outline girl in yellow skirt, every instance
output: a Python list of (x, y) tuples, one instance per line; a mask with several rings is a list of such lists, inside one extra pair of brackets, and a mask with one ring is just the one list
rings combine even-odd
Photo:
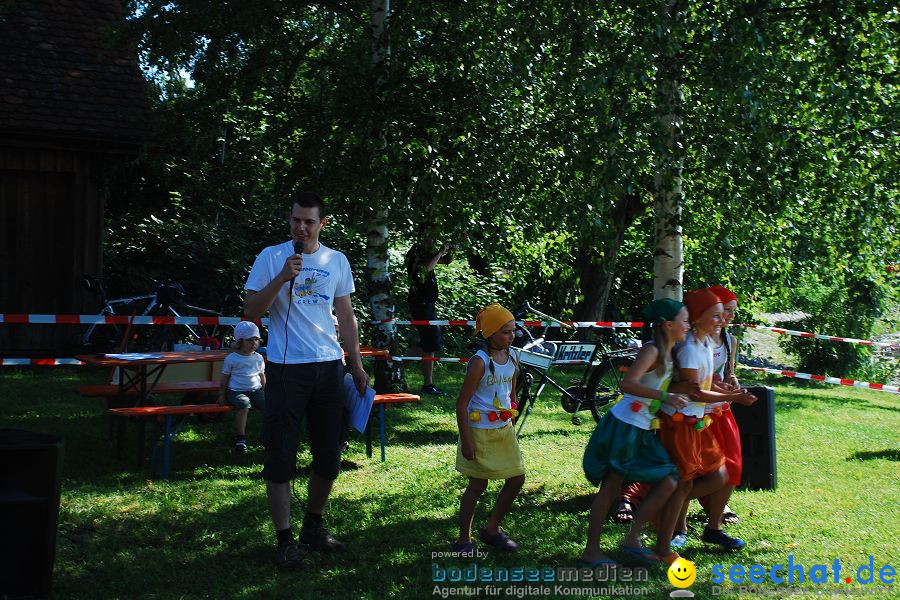
[(470, 534), (476, 506), (490, 479), (504, 479), (505, 483), (499, 494), (486, 526), (478, 531), (480, 540), (502, 551), (515, 551), (519, 546), (500, 529), (500, 523), (510, 509), (524, 482), (524, 464), (511, 421), (517, 414), (514, 401), (516, 364), (508, 350), (514, 338), (515, 322), (512, 313), (497, 303), (483, 308), (476, 317), (476, 334), (480, 332), (487, 345), (470, 358), (465, 379), (457, 403), (456, 411), (460, 435), (457, 450), (456, 469), (470, 479), (461, 499), (459, 520), (460, 534), (452, 548), (458, 552), (472, 552), (475, 546)]

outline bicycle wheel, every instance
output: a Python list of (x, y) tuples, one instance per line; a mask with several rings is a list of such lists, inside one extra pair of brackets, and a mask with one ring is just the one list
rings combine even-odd
[(521, 381), (516, 381), (517, 390), (516, 391), (516, 399), (518, 414), (512, 420), (514, 427), (526, 411), (529, 402), (533, 402), (530, 392), (534, 378), (532, 374), (528, 372), (524, 372), (522, 376), (520, 377)]
[(625, 372), (630, 367), (634, 360), (634, 356), (617, 356), (609, 358), (593, 369), (587, 385), (586, 395), (588, 404), (595, 421), (600, 422), (604, 407), (616, 401), (621, 394), (620, 384)]

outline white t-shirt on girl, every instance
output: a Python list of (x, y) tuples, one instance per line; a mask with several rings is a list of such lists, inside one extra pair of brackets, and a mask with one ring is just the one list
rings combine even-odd
[[(288, 283), (282, 285), (269, 311), (271, 319), (268, 331), (267, 357), (270, 362), (292, 364), (323, 362), (343, 359), (343, 352), (337, 339), (332, 310), (334, 299), (352, 294), (355, 290), (349, 263), (345, 255), (320, 243), (318, 250), (311, 254), (303, 254), (303, 266), (290, 293), (291, 307), (287, 335), (287, 353), (285, 357), (285, 319), (288, 313), (289, 300)], [(264, 248), (255, 261), (245, 285), (245, 289), (258, 292), (271, 282), (281, 271), (287, 258), (294, 254), (293, 244), (289, 241), (282, 244)]]
[[(503, 365), (493, 361), (494, 370), (491, 374), (489, 355), (483, 350), (478, 350), (474, 356), (481, 358), (485, 367), (485, 372), (475, 392), (470, 400), (467, 411), (470, 426), (476, 428), (500, 428), (506, 426), (507, 420), (499, 419), (491, 421), (488, 414), (495, 413), (499, 410), (509, 410), (511, 406), (511, 395), (513, 382), (516, 372), (516, 365), (511, 355)], [(476, 421), (471, 418), (473, 411), (480, 413), (480, 418)], [(502, 408), (498, 409), (493, 402), (496, 395)]]
[(238, 352), (232, 352), (225, 358), (221, 374), (231, 374), (228, 384), (228, 388), (233, 391), (254, 391), (262, 388), (261, 375), (265, 370), (265, 361), (259, 353), (254, 352), (249, 355), (244, 355)]
[[(613, 416), (624, 422), (645, 430), (651, 430), (651, 422), (655, 415), (649, 412), (649, 405), (652, 399), (625, 393), (622, 398), (611, 410)], [(646, 387), (659, 390), (667, 390), (671, 381), (673, 371), (671, 361), (667, 361), (663, 373), (659, 374), (655, 368), (647, 372), (640, 378), (639, 383)], [(637, 412), (631, 408), (634, 403), (640, 404), (640, 408)]]
[[(700, 342), (692, 332), (687, 334), (685, 341), (676, 346), (675, 353), (677, 360), (678, 368), (695, 369), (699, 372), (699, 382), (701, 390), (710, 390), (712, 385), (713, 365), (713, 356), (711, 344), (706, 337)], [(686, 407), (678, 411), (687, 416), (702, 418), (705, 413), (705, 403), (701, 402), (690, 401)], [(675, 410), (670, 404), (664, 404), (661, 410), (670, 415), (674, 414)]]

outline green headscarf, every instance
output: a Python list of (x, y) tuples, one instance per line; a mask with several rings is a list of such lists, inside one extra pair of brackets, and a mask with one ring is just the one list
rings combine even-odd
[(682, 302), (667, 298), (661, 298), (653, 301), (644, 307), (642, 313), (644, 320), (644, 324), (641, 331), (641, 336), (644, 342), (653, 338), (652, 327), (655, 325), (674, 318), (685, 306)]

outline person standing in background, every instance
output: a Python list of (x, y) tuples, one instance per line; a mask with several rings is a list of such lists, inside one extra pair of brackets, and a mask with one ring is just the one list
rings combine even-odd
[[(438, 297), (438, 285), (434, 270), (438, 263), (449, 264), (452, 259), (452, 248), (444, 243), (438, 249), (433, 235), (424, 235), (407, 252), (405, 260), (409, 284), (408, 303), (412, 320), (433, 320), (437, 319), (436, 304)], [(431, 325), (417, 325), (423, 358), (432, 358), (443, 349), (443, 336), (439, 326)], [(443, 391), (436, 387), (433, 380), (434, 361), (422, 360), (423, 381), (422, 394), (429, 395), (444, 395)]]

